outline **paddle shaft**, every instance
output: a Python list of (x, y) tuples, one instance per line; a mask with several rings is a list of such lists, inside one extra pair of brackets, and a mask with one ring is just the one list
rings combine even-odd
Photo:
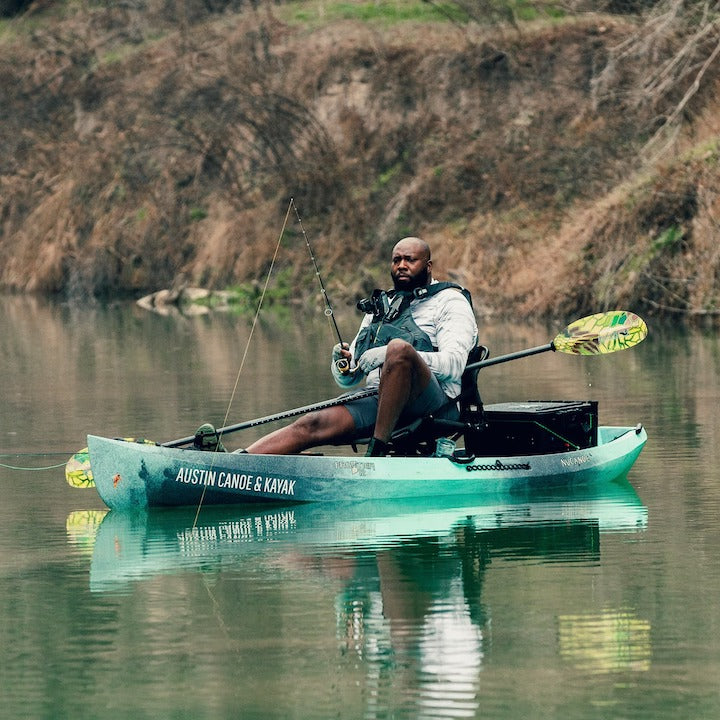
[(469, 364), (465, 368), (465, 370), (478, 368), (482, 368), (498, 364), (549, 351), (554, 351), (554, 345), (552, 342), (547, 344), (495, 357)]
[[(276, 421), (287, 419), (311, 412), (344, 404), (349, 398), (356, 399), (377, 395), (377, 387), (349, 395), (339, 396), (335, 398), (309, 405), (246, 421), (221, 428), (217, 430), (218, 435), (224, 435)], [(194, 435), (160, 444), (165, 447), (177, 447), (189, 444), (194, 441)]]
[[(357, 399), (374, 396), (378, 391), (376, 387), (364, 391), (331, 399), (266, 416), (223, 427), (217, 430), (219, 436), (277, 421), (288, 419), (311, 412), (341, 405), (351, 399)], [(544, 345), (499, 356), (467, 365), (466, 369), (482, 368), (553, 350), (554, 348), (552, 342)], [(179, 439), (162, 443), (166, 447), (179, 447), (194, 442), (194, 435)]]

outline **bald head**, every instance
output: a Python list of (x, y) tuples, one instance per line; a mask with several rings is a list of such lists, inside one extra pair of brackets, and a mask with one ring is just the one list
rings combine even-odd
[(396, 244), (393, 250), (393, 256), (397, 253), (405, 254), (409, 252), (413, 253), (430, 262), (431, 256), (431, 251), (428, 243), (418, 237), (409, 236), (402, 239)]
[(410, 290), (427, 285), (432, 281), (432, 265), (430, 247), (425, 241), (416, 237), (406, 237), (399, 241), (393, 249), (391, 264), (391, 276), (396, 290)]

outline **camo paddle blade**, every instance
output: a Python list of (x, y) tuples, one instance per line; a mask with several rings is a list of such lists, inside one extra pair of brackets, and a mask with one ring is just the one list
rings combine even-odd
[(633, 347), (644, 340), (648, 331), (646, 324), (637, 314), (627, 311), (611, 311), (588, 316), (572, 323), (553, 340), (553, 346), (556, 351), (570, 354), (590, 356), (608, 354)]
[[(83, 489), (95, 487), (88, 448), (86, 447), (73, 455), (66, 464), (65, 475), (67, 483), (72, 487)], [(157, 445), (154, 441), (148, 440), (144, 438), (116, 438), (129, 442), (135, 442), (144, 444)]]
[(66, 464), (65, 473), (67, 483), (71, 486), (77, 488), (89, 488), (95, 486), (91, 469), (88, 448), (86, 447), (73, 455)]

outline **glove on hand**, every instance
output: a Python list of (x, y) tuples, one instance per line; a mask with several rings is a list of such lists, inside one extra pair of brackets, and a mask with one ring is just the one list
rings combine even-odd
[(331, 370), (337, 381), (341, 384), (347, 384), (339, 379), (341, 377), (349, 378), (357, 373), (357, 368), (350, 368), (350, 360), (348, 356), (343, 354), (343, 350), (347, 352), (348, 348), (347, 343), (338, 343), (333, 347), (332, 354)]
[(382, 365), (385, 361), (387, 348), (385, 345), (381, 347), (373, 348), (369, 349), (362, 354), (358, 361), (358, 366), (364, 374), (368, 375), (373, 370)]

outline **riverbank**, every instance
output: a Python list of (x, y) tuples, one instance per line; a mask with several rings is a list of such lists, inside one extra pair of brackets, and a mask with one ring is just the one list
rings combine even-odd
[(197, 9), (184, 18), (152, 1), (142, 8), (56, 5), (4, 22), (0, 50), (6, 72), (0, 88), (8, 99), (0, 131), (6, 152), (0, 175), (0, 287), (14, 291), (49, 293), (74, 298), (150, 293), (184, 283), (215, 289), (263, 284), (273, 263), (272, 288), (295, 302), (316, 302), (317, 282), (288, 199), (293, 197), (333, 298), (348, 304), (387, 283), (386, 254), (398, 237), (419, 233), (433, 245), (437, 276), (455, 279), (471, 289), (482, 315), (565, 316), (623, 304), (645, 314), (674, 314), (684, 318), (714, 317), (718, 310), (719, 255), (715, 248), (718, 163), (714, 67), (707, 70), (672, 153), (650, 158), (641, 151), (677, 98), (651, 109), (630, 101), (630, 90), (641, 61), (631, 59), (609, 80), (618, 50), (638, 35), (639, 16), (584, 14), (509, 24), (450, 21), (413, 3), (374, 4), (373, 16), (346, 18), (317, 4), (223, 6), (222, 13)]

